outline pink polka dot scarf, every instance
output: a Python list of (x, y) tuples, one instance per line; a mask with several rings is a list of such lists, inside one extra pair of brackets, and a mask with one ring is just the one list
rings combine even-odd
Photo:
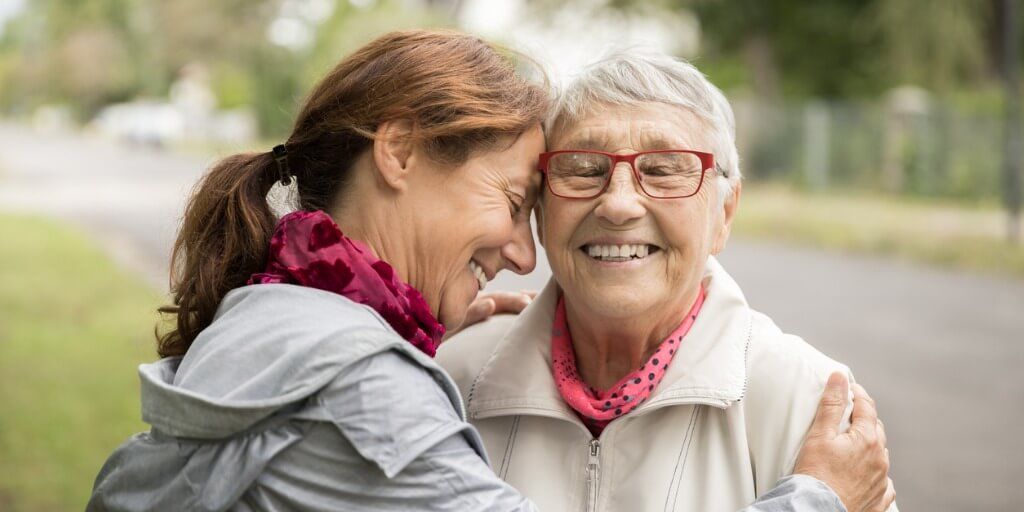
[(347, 238), (329, 215), (321, 211), (296, 211), (281, 218), (271, 240), (267, 267), (263, 272), (252, 275), (247, 284), (285, 283), (311, 287), (339, 294), (355, 302), (369, 306), (379, 313), (399, 335), (432, 358), (445, 332), (444, 326), (438, 322), (420, 293), (414, 288), (399, 279), (390, 265), (374, 256), (367, 246), (358, 241)]
[(552, 330), (552, 359), (553, 373), (558, 391), (567, 404), (575, 411), (594, 436), (598, 436), (611, 421), (632, 411), (647, 399), (660, 382), (686, 334), (694, 323), (705, 298), (705, 292), (702, 287), (697, 299), (681, 323), (659, 346), (644, 364), (625, 376), (608, 390), (598, 390), (586, 384), (580, 376), (565, 313), (564, 299), (560, 298), (557, 307)]

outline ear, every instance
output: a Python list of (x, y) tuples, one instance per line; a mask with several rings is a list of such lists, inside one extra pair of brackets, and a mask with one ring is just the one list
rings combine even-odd
[(739, 205), (742, 189), (742, 181), (739, 181), (731, 188), (733, 192), (722, 200), (722, 221), (715, 238), (711, 253), (715, 255), (719, 254), (725, 247), (727, 241), (731, 233), (731, 225)]
[(413, 145), (411, 139), (413, 124), (411, 120), (401, 119), (382, 122), (376, 129), (372, 152), (375, 167), (383, 184), (393, 189), (403, 191), (407, 188), (410, 169), (410, 160), (413, 150)]

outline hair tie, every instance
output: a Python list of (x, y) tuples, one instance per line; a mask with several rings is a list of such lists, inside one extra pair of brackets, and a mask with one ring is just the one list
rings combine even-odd
[(279, 144), (273, 148), (272, 152), (276, 162), (280, 183), (286, 186), (291, 184), (292, 180), (292, 177), (289, 171), (287, 157), (288, 155), (287, 150), (284, 144)]

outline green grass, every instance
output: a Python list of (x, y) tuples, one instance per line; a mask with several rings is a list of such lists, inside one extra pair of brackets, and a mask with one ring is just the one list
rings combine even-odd
[(812, 246), (855, 252), (886, 255), (943, 266), (969, 269), (986, 273), (1024, 277), (1024, 245), (1012, 246), (1005, 241), (1005, 213), (993, 205), (973, 207), (944, 202), (871, 195), (834, 193), (805, 194), (781, 187), (745, 184), (740, 208), (734, 224), (734, 234), (743, 237), (779, 240)]
[(158, 293), (114, 266), (95, 245), (74, 230), (53, 221), (32, 217), (0, 215), (0, 350), (0, 511), (82, 510), (98, 470), (111, 451), (133, 433), (146, 428), (139, 418), (137, 364), (155, 358), (152, 328), (157, 318), (154, 309), (161, 299)]

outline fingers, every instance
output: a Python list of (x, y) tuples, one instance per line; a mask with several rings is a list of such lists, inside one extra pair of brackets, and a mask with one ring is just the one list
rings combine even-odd
[(482, 298), (490, 299), (494, 305), (491, 314), (519, 314), (532, 301), (532, 297), (526, 293), (508, 292), (496, 292), (485, 294)]
[(535, 290), (520, 290), (520, 294), (527, 295), (531, 300), (535, 298), (538, 292)]
[(465, 319), (461, 327), (467, 327), (483, 321), (493, 315), (497, 307), (496, 303), (491, 297), (485, 297), (474, 300), (467, 311)]
[(840, 372), (834, 372), (830, 376), (822, 395), (816, 415), (808, 436), (824, 436), (828, 438), (832, 438), (839, 434), (839, 427), (847, 402), (849, 383), (845, 375)]
[(887, 444), (887, 437), (884, 426), (881, 419), (877, 419), (876, 424), (876, 433), (878, 437), (879, 443), (884, 448)]
[(891, 478), (887, 478), (887, 487), (882, 497), (870, 510), (873, 512), (885, 512), (894, 503), (896, 495), (893, 482)]
[(874, 402), (863, 387), (858, 384), (854, 383), (852, 387), (854, 395), (854, 406), (851, 417), (851, 429), (868, 439), (873, 439), (877, 438), (876, 434), (878, 421), (877, 411)]

